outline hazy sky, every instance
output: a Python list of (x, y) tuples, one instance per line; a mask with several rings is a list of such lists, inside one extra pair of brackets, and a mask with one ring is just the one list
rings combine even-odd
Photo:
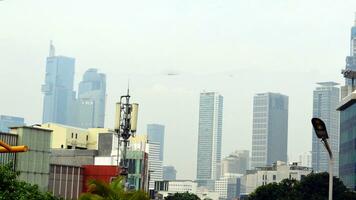
[[(199, 93), (203, 91), (216, 91), (224, 95), (223, 146), (223, 156), (237, 149), (251, 149), (252, 127), (252, 100), (255, 93), (271, 91), (289, 95), (289, 137), (288, 152), (290, 160), (297, 160), (298, 154), (311, 150), (311, 140), (312, 92), (318, 81), (333, 81), (344, 83), (340, 71), (345, 65), (345, 57), (349, 52), (350, 28), (354, 23), (355, 0), (334, 1), (330, 0), (275, 0), (271, 1), (251, 0), (132, 0), (128, 1), (108, 0), (104, 1), (76, 0), (0, 0), (0, 58), (1, 84), (0, 114), (12, 115), (25, 117), (28, 124), (40, 123), (42, 118), (42, 96), (40, 89), (44, 81), (45, 61), (49, 47), (49, 41), (53, 39), (57, 54), (76, 58), (76, 84), (80, 81), (85, 70), (94, 67), (107, 74), (107, 104), (106, 127), (113, 127), (114, 105), (120, 95), (125, 93), (129, 78), (133, 99), (140, 104), (139, 133), (145, 133), (147, 123), (160, 123), (166, 125), (165, 152), (164, 163), (174, 165), (178, 171), (178, 178), (195, 178), (197, 145), (198, 123)], [(180, 73), (176, 76), (166, 76), (170, 72)]]

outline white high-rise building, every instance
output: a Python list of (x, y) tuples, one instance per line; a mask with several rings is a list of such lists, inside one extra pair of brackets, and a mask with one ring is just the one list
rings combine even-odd
[(162, 181), (163, 179), (163, 164), (161, 160), (160, 159), (160, 143), (149, 142), (148, 144), (149, 150), (148, 162), (149, 178), (150, 182), (149, 183), (149, 189), (154, 189), (155, 183), (155, 181)]
[(287, 160), (288, 127), (288, 96), (283, 95), (278, 93), (261, 93), (254, 96), (253, 105), (253, 122), (252, 145), (252, 155), (251, 164), (252, 168), (258, 167), (262, 167), (267, 165), (271, 165), (278, 160), (286, 162)]
[(312, 156), (310, 150), (309, 152), (305, 152), (299, 155), (299, 160), (300, 166), (310, 167), (311, 169), (312, 165)]
[(197, 156), (197, 180), (200, 186), (203, 185), (209, 185), (208, 181), (213, 183), (217, 178), (219, 178), (221, 162), (221, 150), (222, 130), (223, 108), (223, 96), (215, 92), (205, 92), (200, 94), (199, 121), (198, 147)]
[[(339, 135), (340, 119), (339, 112), (335, 109), (338, 107), (340, 95), (339, 96), (340, 91), (338, 87), (336, 87), (337, 83), (333, 82), (321, 82), (317, 85), (321, 85), (315, 89), (313, 93), (313, 117), (318, 117), (324, 121), (328, 132), (330, 146), (333, 153), (334, 161), (334, 165), (333, 174), (338, 177), (339, 171)], [(312, 138), (312, 168), (317, 172), (327, 172), (329, 164), (329, 157), (327, 152), (325, 148), (318, 138), (317, 138), (313, 129)]]

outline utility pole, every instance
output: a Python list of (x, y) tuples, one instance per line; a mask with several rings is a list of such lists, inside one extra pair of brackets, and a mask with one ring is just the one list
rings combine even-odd
[[(130, 99), (129, 90), (128, 88), (127, 95), (121, 96), (120, 101), (116, 105), (115, 129), (117, 136), (118, 141), (117, 154), (117, 159), (118, 173), (120, 169), (120, 174), (117, 174), (124, 178), (125, 187), (127, 190), (128, 174), (128, 169), (129, 167), (127, 161), (127, 149), (129, 142), (129, 138), (134, 135), (137, 129), (137, 124), (138, 104), (134, 103), (130, 105)], [(119, 161), (120, 156), (119, 155), (120, 147), (123, 142), (122, 156), (120, 162)]]

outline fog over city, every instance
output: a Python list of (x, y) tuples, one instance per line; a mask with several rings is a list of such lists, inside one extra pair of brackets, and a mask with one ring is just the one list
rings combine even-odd
[(75, 90), (85, 71), (89, 68), (96, 68), (107, 76), (107, 93), (105, 126), (113, 129), (114, 123), (115, 104), (126, 91), (129, 83), (132, 100), (140, 104), (137, 134), (146, 134), (146, 124), (154, 123), (165, 124), (165, 135), (164, 164), (174, 165), (178, 172), (177, 176), (181, 179), (195, 179), (197, 150), (199, 106), (199, 92), (212, 91), (220, 93), (224, 98), (222, 142), (222, 153), (223, 157), (236, 150), (251, 150), (252, 130), (252, 110), (254, 93), (275, 92), (289, 96), (288, 153), (289, 161), (296, 161), (301, 153), (311, 151), (312, 128), (310, 121), (312, 114), (313, 92), (317, 82), (328, 81), (344, 83), (341, 71), (345, 66), (345, 58), (349, 53), (350, 28), (354, 23), (356, 7), (356, 1), (306, 0), (243, 1), (239, 0), (193, 0), (113, 1), (63, 0), (59, 1), (37, 0), (0, 0), (0, 57), (1, 85), (0, 114), (24, 117), (28, 125), (42, 123), (43, 95), (40, 87), (44, 83), (46, 59), (51, 39), (56, 49), (56, 55), (75, 57)]

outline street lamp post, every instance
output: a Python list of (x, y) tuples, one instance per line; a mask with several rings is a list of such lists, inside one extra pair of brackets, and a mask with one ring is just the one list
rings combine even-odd
[(321, 119), (317, 118), (312, 118), (312, 120), (311, 121), (317, 137), (319, 138), (325, 147), (329, 155), (329, 197), (329, 198), (327, 199), (332, 200), (333, 188), (333, 155), (329, 144), (327, 140), (329, 138), (327, 132), (327, 130), (325, 124)]

